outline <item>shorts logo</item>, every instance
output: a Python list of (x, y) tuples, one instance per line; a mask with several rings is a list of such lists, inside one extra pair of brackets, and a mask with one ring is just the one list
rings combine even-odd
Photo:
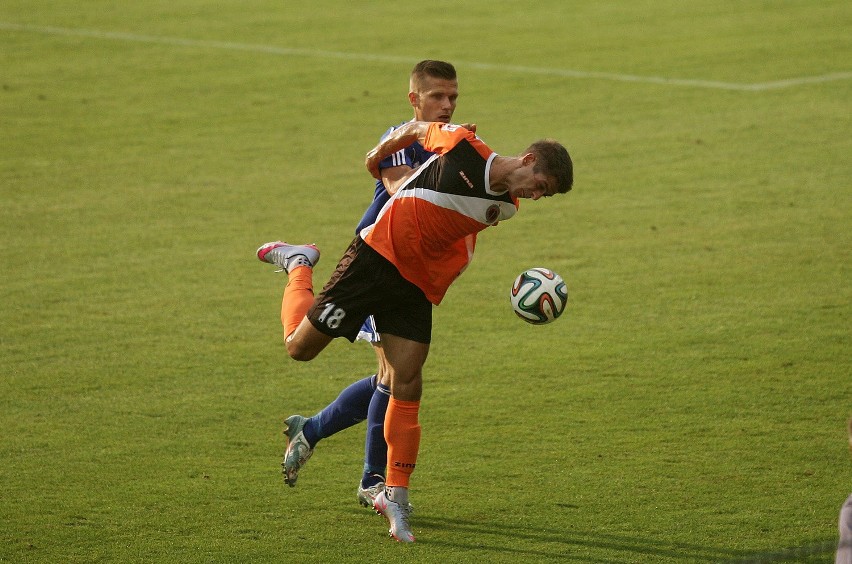
[(491, 224), (495, 223), (498, 219), (500, 214), (500, 208), (498, 204), (493, 204), (486, 210), (486, 223)]
[(464, 181), (470, 189), (474, 189), (474, 185), (465, 174), (464, 171), (459, 171), (459, 174)]

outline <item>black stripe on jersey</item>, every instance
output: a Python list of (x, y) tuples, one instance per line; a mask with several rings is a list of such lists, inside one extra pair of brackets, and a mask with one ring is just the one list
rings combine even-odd
[(421, 168), (417, 177), (406, 188), (422, 188), (455, 195), (485, 198), (491, 200), (513, 202), (509, 194), (494, 195), (487, 193), (485, 176), (487, 162), (467, 140), (463, 139), (449, 151)]

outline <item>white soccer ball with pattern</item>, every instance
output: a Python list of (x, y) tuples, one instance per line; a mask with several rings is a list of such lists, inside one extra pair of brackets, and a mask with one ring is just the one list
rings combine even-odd
[(525, 271), (516, 278), (512, 286), (510, 297), (512, 306), (517, 316), (529, 323), (538, 325), (550, 323), (559, 317), (563, 312), (568, 301), (567, 287), (562, 277), (548, 268), (536, 267)]

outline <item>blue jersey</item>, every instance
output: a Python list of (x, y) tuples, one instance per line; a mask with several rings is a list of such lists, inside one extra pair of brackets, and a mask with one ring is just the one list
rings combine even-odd
[[(397, 166), (406, 165), (413, 169), (418, 167), (431, 157), (433, 153), (425, 150), (418, 141), (413, 144), (383, 159), (378, 166), (380, 170)], [(374, 199), (363, 215), (356, 229), (356, 235), (365, 227), (374, 224), (379, 213), (390, 197), (381, 180), (376, 180), (375, 186)], [(404, 122), (387, 130), (381, 137), (382, 141), (396, 129), (408, 122)]]

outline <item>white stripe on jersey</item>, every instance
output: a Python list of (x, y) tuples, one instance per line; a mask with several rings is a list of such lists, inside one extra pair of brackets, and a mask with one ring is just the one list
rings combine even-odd
[[(412, 175), (406, 180), (405, 184), (401, 185), (397, 190), (385, 204), (377, 215), (376, 220), (377, 223), (391, 205), (395, 198), (399, 197), (402, 192), (406, 191), (405, 188), (420, 175), (420, 173), (427, 169), (429, 164), (434, 160), (438, 158), (439, 154), (433, 154), (430, 158), (419, 167), (415, 169)], [(367, 235), (372, 231), (374, 224), (363, 228), (359, 234), (362, 239), (366, 239)]]
[(494, 160), (498, 155), (492, 152), (492, 153), (488, 158), (486, 163), (485, 172), (485, 176), (486, 184), (485, 189), (488, 194), (493, 195), (501, 195), (506, 193), (504, 192), (496, 192), (491, 189), (490, 180), (490, 171)]
[[(397, 192), (396, 196), (400, 198), (416, 197), (440, 207), (452, 210), (487, 225), (511, 218), (517, 210), (513, 203), (497, 201), (478, 197), (443, 193), (428, 189), (415, 187), (404, 191)], [(499, 206), (499, 215), (495, 218), (487, 218), (488, 212), (495, 204)]]
[(401, 149), (392, 155), (392, 166), (398, 166), (405, 165), (405, 155), (404, 153), (405, 149)]

